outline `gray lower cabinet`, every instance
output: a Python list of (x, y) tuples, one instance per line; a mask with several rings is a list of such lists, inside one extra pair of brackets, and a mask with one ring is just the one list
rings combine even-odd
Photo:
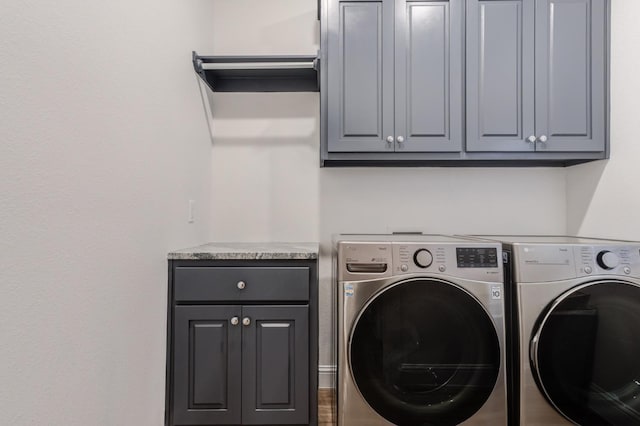
[(429, 164), (446, 165), (540, 165), (569, 165), (608, 157), (608, 94), (609, 0), (450, 0), (430, 1), (396, 0), (324, 0), (321, 102), (322, 129), (321, 163), (325, 166)]
[(174, 373), (173, 425), (240, 424), (242, 412), (241, 395), (241, 380), (242, 357), (241, 326), (231, 324), (232, 318), (239, 319), (242, 313), (241, 306), (176, 306), (175, 311), (173, 335), (175, 344), (173, 368)]
[(317, 425), (317, 316), (315, 266), (310, 263), (288, 267), (281, 264), (258, 263), (256, 267), (218, 266), (220, 262), (210, 262), (205, 265), (198, 261), (173, 262), (170, 272), (169, 344), (166, 425)]
[(308, 306), (244, 306), (243, 311), (243, 321), (249, 320), (251, 324), (243, 326), (242, 377), (242, 423), (255, 425), (264, 424), (305, 424), (309, 420), (309, 359)]

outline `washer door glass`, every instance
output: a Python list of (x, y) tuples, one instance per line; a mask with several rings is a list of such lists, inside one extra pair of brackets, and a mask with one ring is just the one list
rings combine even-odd
[(552, 405), (572, 422), (582, 425), (640, 425), (640, 287), (626, 282), (609, 280), (591, 283), (577, 287), (564, 294), (548, 307), (534, 329), (531, 346), (531, 366), (538, 385)]
[(462, 289), (450, 283), (433, 279), (415, 279), (400, 283), (378, 294), (363, 310), (352, 331), (350, 347), (350, 361), (354, 380), (363, 397), (375, 411), (390, 422), (399, 425), (455, 425), (467, 419), (477, 412), (489, 397), (497, 381), (500, 363), (499, 341), (493, 322), (478, 300)]

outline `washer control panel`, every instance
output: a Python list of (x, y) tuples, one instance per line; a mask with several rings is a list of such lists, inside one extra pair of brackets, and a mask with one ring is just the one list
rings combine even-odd
[(375, 279), (401, 275), (420, 274), (445, 275), (487, 282), (503, 282), (501, 245), (497, 243), (412, 242), (343, 241), (338, 243), (338, 281), (355, 281)]
[(456, 250), (457, 262), (457, 266), (461, 268), (486, 268), (497, 267), (498, 265), (497, 249), (494, 247), (457, 247)]
[(412, 243), (392, 243), (393, 255), (393, 268), (392, 272), (394, 275), (427, 273), (444, 274), (464, 278), (486, 281), (493, 281), (495, 276), (502, 280), (502, 262), (501, 247), (496, 244), (487, 243), (483, 244), (470, 243), (461, 245), (453, 243), (432, 243), (428, 244)]
[(431, 244), (426, 245), (406, 243), (393, 243), (394, 274), (403, 273), (413, 273), (429, 271), (437, 271), (440, 266), (444, 267), (442, 272), (446, 271), (446, 261), (447, 259), (446, 252), (443, 247)]

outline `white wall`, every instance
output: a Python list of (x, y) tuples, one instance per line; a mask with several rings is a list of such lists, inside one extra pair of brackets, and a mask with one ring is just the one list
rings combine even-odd
[(640, 53), (637, 47), (640, 43), (640, 28), (637, 24), (640, 13), (640, 2), (633, 0), (616, 0), (612, 2), (611, 97), (611, 127), (610, 131), (611, 147), (610, 159), (569, 168), (567, 176), (567, 224), (569, 232), (581, 235), (636, 240), (640, 240), (640, 192), (637, 187), (640, 180), (640, 121), (638, 117), (640, 110), (640, 82), (637, 71), (640, 66)]
[[(530, 168), (516, 169), (501, 168), (465, 169), (455, 168), (377, 168), (319, 169), (319, 98), (317, 94), (217, 94), (212, 96), (214, 124), (212, 207), (212, 238), (217, 241), (320, 241), (322, 253), (320, 261), (320, 329), (321, 365), (330, 363), (330, 335), (329, 330), (331, 274), (330, 243), (332, 234), (346, 232), (386, 232), (415, 229), (438, 233), (563, 233), (566, 229), (565, 169)], [(215, 0), (214, 46), (216, 54), (315, 54), (319, 45), (315, 0), (281, 0), (275, 1), (247, 0), (235, 1)]]
[[(210, 142), (196, 80), (190, 62), (191, 49), (209, 49), (211, 4), (208, 0), (173, 1), (169, 0), (106, 1), (68, 0), (61, 2), (25, 1), (3, 2), (0, 24), (0, 251), (2, 266), (0, 274), (0, 425), (159, 425), (163, 422), (167, 269), (166, 251), (209, 240)], [(196, 223), (187, 224), (187, 199), (196, 199)]]

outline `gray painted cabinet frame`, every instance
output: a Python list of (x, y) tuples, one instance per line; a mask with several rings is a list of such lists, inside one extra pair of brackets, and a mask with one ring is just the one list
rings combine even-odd
[[(317, 425), (318, 347), (317, 262), (309, 260), (266, 261), (180, 261), (169, 261), (169, 285), (167, 343), (167, 377), (165, 425)], [(238, 279), (246, 279), (247, 293), (236, 287)], [(291, 289), (298, 286), (304, 290), (291, 293)], [(221, 286), (220, 290), (212, 291), (211, 286)], [(179, 290), (184, 285), (187, 292)]]
[(421, 165), (454, 166), (571, 165), (609, 157), (609, 108), (610, 0), (476, 0), (422, 1), (400, 0), (323, 0), (321, 14), (321, 166)]

